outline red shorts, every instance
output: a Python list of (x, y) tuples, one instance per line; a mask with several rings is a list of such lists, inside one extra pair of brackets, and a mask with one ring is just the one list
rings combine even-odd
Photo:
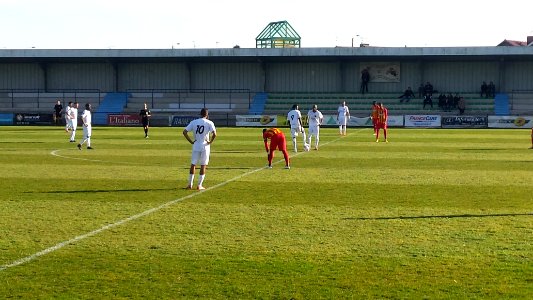
[(277, 149), (281, 151), (282, 150), (286, 150), (286, 141), (285, 137), (283, 133), (279, 133), (281, 134), (277, 134), (271, 137), (270, 150), (272, 151)]
[(376, 126), (377, 128), (382, 129), (387, 129), (387, 123), (377, 123)]

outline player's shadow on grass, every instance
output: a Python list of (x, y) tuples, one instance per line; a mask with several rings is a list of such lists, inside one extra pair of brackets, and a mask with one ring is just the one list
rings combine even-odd
[(533, 216), (533, 212), (531, 213), (513, 213), (491, 214), (469, 214), (447, 215), (438, 215), (416, 216), (401, 216), (379, 217), (355, 217), (343, 218), (343, 220), (400, 220), (421, 219), (425, 219), (440, 218), (444, 219), (453, 218), (476, 218), (499, 217), (503, 217), (526, 216)]
[(40, 191), (25, 192), (23, 193), (49, 194), (66, 194), (89, 193), (100, 193), (133, 192), (141, 192), (164, 191), (173, 191), (177, 188), (155, 188), (151, 189), (147, 188), (148, 189), (113, 189), (105, 190), (101, 189), (95, 190), (83, 190), (61, 191), (44, 191), (40, 192)]

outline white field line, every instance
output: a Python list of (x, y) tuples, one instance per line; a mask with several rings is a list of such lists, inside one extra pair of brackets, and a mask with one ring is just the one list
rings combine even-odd
[(66, 156), (59, 154), (60, 151), (65, 150), (72, 150), (70, 149), (58, 149), (50, 152), (51, 155), (54, 156), (67, 159), (80, 160), (84, 161), (97, 162), (114, 163), (119, 164), (138, 165), (144, 165), (142, 164), (131, 162), (123, 162), (111, 161), (101, 160), (82, 158), (76, 157)]
[[(252, 174), (267, 168), (266, 166), (237, 176), (226, 181), (205, 189), (205, 190), (193, 193), (189, 195), (176, 199), (170, 201), (137, 214), (107, 225), (95, 230), (75, 237), (66, 241), (61, 242), (51, 247), (4, 265), (0, 266), (0, 272), (32, 261), (40, 257), (60, 249), (66, 246), (93, 236), (105, 231), (156, 212), (180, 202), (194, 197), (200, 194), (226, 185), (231, 182), (235, 181)], [(94, 160), (61, 156), (56, 153), (60, 150), (55, 150), (50, 153), (52, 155), (64, 158), (101, 162), (101, 160)], [(335, 142), (341, 139), (341, 137), (338, 138), (321, 145), (323, 146)], [(293, 157), (306, 152), (299, 152), (291, 156)], [(274, 163), (273, 164), (284, 162), (284, 158)]]

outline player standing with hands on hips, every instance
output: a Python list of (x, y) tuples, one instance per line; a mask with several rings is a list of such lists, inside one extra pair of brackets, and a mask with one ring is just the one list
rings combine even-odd
[(294, 148), (294, 152), (297, 152), (297, 143), (296, 139), (299, 133), (301, 133), (303, 138), (303, 142), (305, 145), (306, 141), (306, 137), (301, 118), (301, 112), (299, 111), (299, 107), (296, 103), (292, 106), (292, 110), (288, 112), (287, 118), (291, 128), (291, 135), (293, 143)]
[[(196, 165), (200, 163), (200, 174), (197, 187), (198, 190), (205, 190), (203, 183), (205, 178), (206, 166), (208, 165), (210, 157), (210, 146), (217, 136), (214, 123), (208, 119), (208, 108), (203, 108), (200, 113), (201, 117), (190, 122), (187, 127), (183, 130), (183, 134), (188, 141), (193, 145), (192, 150), (191, 164), (190, 168), (188, 184), (186, 189), (192, 189), (194, 180)], [(193, 132), (194, 140), (189, 136), (188, 132)]]

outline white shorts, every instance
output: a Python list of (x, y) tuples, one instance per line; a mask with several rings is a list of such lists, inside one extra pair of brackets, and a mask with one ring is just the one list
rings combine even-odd
[(210, 156), (210, 147), (205, 147), (207, 148), (203, 151), (192, 151), (192, 155), (191, 162), (192, 165), (208, 165)]
[(74, 129), (74, 132), (77, 128), (77, 120), (71, 119), (71, 127), (73, 131)]
[(318, 136), (319, 134), (319, 128), (321, 127), (317, 126), (310, 126), (308, 129), (309, 135), (311, 135)]
[(86, 139), (91, 137), (92, 131), (92, 126), (90, 125), (86, 126), (83, 126), (83, 139)]
[(66, 128), (72, 128), (72, 119), (68, 118), (64, 119), (66, 120)]
[(296, 138), (301, 131), (301, 128), (299, 127), (291, 127), (291, 137), (295, 138), (295, 136)]
[(347, 123), (347, 118), (345, 117), (339, 117), (338, 120), (338, 124), (340, 125), (344, 125), (344, 127)]

